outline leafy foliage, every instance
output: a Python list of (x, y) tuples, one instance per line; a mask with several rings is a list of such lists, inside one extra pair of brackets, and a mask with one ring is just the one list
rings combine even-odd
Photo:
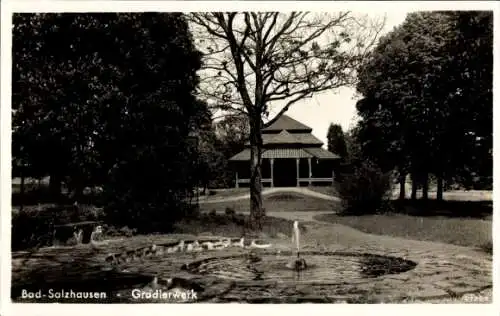
[(16, 211), (12, 213), (12, 250), (19, 250), (53, 245), (54, 237), (60, 237), (63, 235), (67, 238), (71, 237), (74, 230), (71, 226), (58, 228), (58, 236), (54, 234), (56, 225), (64, 225), (75, 222), (96, 221), (102, 220), (104, 215), (102, 209), (91, 206), (59, 205), (61, 206), (44, 206), (28, 207), (21, 211)]
[(342, 175), (342, 180), (336, 183), (336, 189), (342, 200), (344, 208), (341, 214), (358, 214), (358, 215), (375, 213), (380, 211), (388, 197), (391, 187), (391, 178), (389, 173), (383, 173), (381, 169), (375, 164), (369, 161), (364, 161), (359, 164), (352, 166), (353, 171)]
[(485, 177), (491, 176), (491, 166), (492, 106), (491, 92), (492, 84), (492, 13), (468, 11), (464, 12), (421, 12), (409, 14), (404, 23), (382, 38), (368, 61), (360, 68), (357, 88), (364, 98), (358, 102), (357, 109), (362, 119), (359, 124), (358, 134), (365, 156), (379, 164), (383, 170), (399, 169), (400, 174), (410, 172), (413, 178), (422, 183), (425, 191), (428, 184), (428, 174), (435, 174), (441, 187), (443, 178), (452, 181), (472, 177), (480, 173)]
[[(446, 67), (446, 80), (442, 79), (440, 88), (450, 91), (445, 101), (450, 111), (451, 128), (453, 134), (459, 134), (460, 138), (455, 137), (454, 142), (460, 144), (453, 156), (460, 156), (461, 160), (450, 160), (451, 167), (458, 172), (452, 175), (458, 182), (469, 188), (492, 188), (493, 106), (493, 13), (487, 11), (473, 12), (460, 12), (447, 12), (452, 26), (450, 38), (445, 47), (445, 52), (448, 56)], [(447, 141), (451, 138), (444, 138), (443, 143)]]
[(347, 154), (347, 149), (343, 131), (341, 126), (337, 124), (330, 124), (327, 135), (328, 146), (328, 150), (339, 155), (342, 158), (346, 158)]
[(103, 185), (109, 219), (114, 222), (143, 230), (153, 221), (164, 225), (175, 218), (183, 206), (183, 198), (195, 183), (197, 148), (190, 137), (207, 120), (204, 116), (208, 111), (205, 105), (195, 100), (194, 90), (198, 82), (196, 72), (201, 66), (200, 53), (195, 50), (187, 24), (182, 14), (136, 13), (117, 14), (111, 13), (97, 14), (18, 14), (14, 15), (13, 64), (13, 155), (17, 166), (28, 166), (34, 175), (48, 174), (59, 182), (64, 179), (77, 200), (85, 186)]
[[(295, 103), (316, 93), (345, 86), (355, 82), (355, 70), (370, 49), (381, 28), (377, 23), (355, 16), (348, 12), (343, 12), (328, 14), (314, 14), (306, 12), (281, 13), (277, 12), (208, 12), (206, 13), (194, 13), (190, 16), (193, 30), (199, 34), (199, 44), (204, 53), (204, 62), (200, 91), (206, 97), (223, 113), (247, 115), (250, 129), (249, 138), (251, 154), (250, 165), (251, 172), (250, 193), (252, 223), (258, 227), (263, 214), (262, 208), (261, 181), (262, 128), (272, 124)], [(282, 107), (274, 117), (270, 117), (272, 107), (275, 103)]]

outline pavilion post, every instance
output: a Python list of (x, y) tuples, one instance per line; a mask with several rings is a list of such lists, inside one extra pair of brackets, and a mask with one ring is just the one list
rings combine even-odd
[(300, 179), (299, 168), (300, 158), (296, 158), (296, 170), (297, 182), (296, 186), (299, 187), (300, 185), (299, 177)]
[(236, 170), (235, 177), (235, 188), (239, 188), (239, 184), (238, 173)]
[(309, 186), (311, 186), (312, 182), (311, 180), (312, 176), (312, 171), (311, 158), (308, 158), (309, 175)]
[(271, 187), (274, 187), (274, 158), (270, 158), (271, 176)]
[(332, 172), (332, 186), (336, 185), (335, 184), (335, 180), (334, 182), (335, 177), (335, 173), (333, 169)]

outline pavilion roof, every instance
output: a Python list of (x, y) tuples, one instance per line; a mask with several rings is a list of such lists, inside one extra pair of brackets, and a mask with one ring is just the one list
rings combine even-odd
[[(323, 142), (310, 133), (290, 133), (283, 129), (280, 133), (276, 134), (262, 134), (263, 142), (264, 146), (268, 145), (285, 144), (296, 144), (310, 146), (319, 146), (323, 145)], [(248, 141), (245, 145), (249, 145)]]
[(270, 126), (263, 129), (263, 133), (270, 132), (280, 131), (284, 130), (289, 131), (300, 131), (308, 133), (312, 132), (312, 128), (294, 119), (286, 115), (282, 115)]
[[(288, 158), (306, 158), (329, 159), (337, 159), (341, 157), (324, 149), (319, 147), (312, 147), (310, 148), (279, 148), (263, 149), (262, 158), (266, 159), (275, 158), (273, 159)], [(229, 159), (232, 161), (250, 161), (250, 150), (251, 149), (247, 148), (242, 151)]]

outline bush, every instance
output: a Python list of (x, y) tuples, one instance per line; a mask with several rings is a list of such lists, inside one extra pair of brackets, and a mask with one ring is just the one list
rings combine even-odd
[(137, 234), (137, 231), (126, 226), (119, 228), (113, 226), (103, 225), (103, 232), (106, 237), (131, 237)]
[(63, 241), (72, 236), (73, 229), (69, 227), (66, 229), (61, 228), (59, 236), (54, 236), (54, 226), (78, 222), (93, 221), (100, 221), (103, 216), (103, 210), (90, 205), (77, 205), (56, 206), (48, 205), (50, 206), (25, 207), (23, 211), (12, 211), (12, 250), (18, 250), (48, 246), (52, 245), (54, 238), (62, 237)]
[(48, 246), (52, 244), (52, 235), (54, 220), (53, 215), (41, 209), (33, 209), (29, 211), (15, 212), (12, 213), (11, 247), (13, 251), (22, 250), (22, 249)]
[(235, 214), (235, 210), (233, 208), (227, 207), (226, 206), (225, 213), (228, 217), (229, 216), (233, 217)]
[(358, 165), (352, 167), (352, 172), (342, 176), (342, 181), (336, 183), (336, 189), (342, 200), (344, 208), (342, 213), (352, 215), (371, 214), (379, 212), (387, 205), (388, 197), (391, 187), (391, 175), (388, 173), (384, 174), (376, 164), (365, 160)]
[(11, 198), (11, 204), (14, 206), (18, 206), (22, 205), (27, 206), (32, 205), (52, 203), (62, 204), (69, 203), (69, 199), (65, 196), (61, 194), (62, 195), (55, 196), (52, 194), (47, 186), (39, 186), (33, 187), (27, 186), (24, 193), (22, 194), (19, 192), (20, 188), (14, 188), (14, 184), (13, 186)]

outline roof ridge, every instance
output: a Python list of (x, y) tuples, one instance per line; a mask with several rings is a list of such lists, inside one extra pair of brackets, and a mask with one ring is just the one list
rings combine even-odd
[(308, 126), (297, 120), (296, 120), (285, 114), (283, 114), (272, 124), (269, 126), (263, 129), (263, 131), (290, 130), (303, 130), (312, 131), (312, 128)]

